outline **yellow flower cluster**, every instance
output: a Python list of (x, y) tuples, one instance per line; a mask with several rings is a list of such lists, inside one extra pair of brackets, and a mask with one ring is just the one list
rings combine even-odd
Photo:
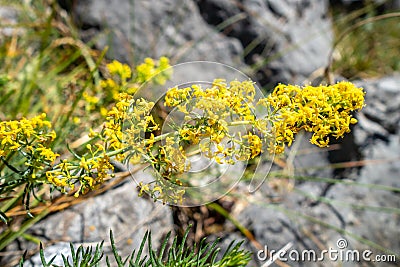
[(165, 57), (161, 57), (157, 64), (154, 60), (150, 58), (146, 58), (143, 63), (136, 67), (136, 73), (135, 82), (141, 84), (145, 83), (150, 81), (156, 84), (164, 84), (167, 80), (171, 74), (169, 70), (170, 68), (169, 59)]
[(139, 196), (143, 196), (144, 193), (150, 194), (151, 197), (155, 200), (161, 200), (164, 204), (166, 203), (175, 204), (182, 203), (183, 198), (185, 193), (185, 189), (182, 189), (181, 184), (177, 183), (172, 183), (166, 179), (158, 179), (156, 184), (145, 184), (141, 181), (138, 185), (139, 191)]
[[(129, 160), (137, 163), (143, 161), (143, 157), (152, 146), (151, 141), (145, 139), (145, 133), (156, 131), (158, 127), (150, 113), (155, 104), (142, 99), (134, 99), (132, 95), (143, 82), (151, 77), (155, 76), (153, 83), (164, 83), (170, 73), (156, 75), (170, 67), (168, 59), (163, 57), (157, 62), (148, 57), (143, 64), (139, 65), (134, 74), (128, 65), (114, 60), (106, 66), (111, 77), (101, 81), (102, 90), (94, 94), (85, 91), (83, 97), (89, 105), (91, 110), (97, 105), (103, 105), (104, 101), (117, 101), (109, 110), (102, 107), (102, 114), (106, 117), (102, 132), (90, 130), (89, 137), (99, 141), (93, 146), (89, 145), (86, 152), (81, 156), (75, 155), (79, 161), (73, 160), (63, 160), (46, 172), (46, 180), (65, 192), (67, 187), (74, 189), (74, 184), (79, 183), (80, 186), (76, 193), (77, 196), (88, 191), (96, 188), (104, 182), (104, 178), (113, 174), (113, 165), (109, 162), (113, 156), (120, 161), (126, 160), (128, 150)], [(49, 158), (50, 155), (45, 155), (48, 151), (44, 150), (40, 152)], [(103, 98), (100, 92), (106, 92)]]
[[(173, 87), (166, 92), (164, 105), (175, 109), (183, 114), (183, 124), (171, 126), (177, 131), (154, 137), (151, 133), (149, 140), (147, 138), (143, 147), (147, 147), (140, 156), (141, 160), (150, 164), (155, 172), (156, 182), (151, 184), (140, 184), (140, 193), (147, 192), (153, 197), (169, 203), (176, 203), (182, 200), (185, 191), (182, 187), (185, 178), (183, 174), (190, 170), (191, 166), (186, 154), (186, 149), (192, 145), (198, 145), (203, 154), (219, 164), (227, 163), (232, 164), (239, 160), (246, 160), (254, 158), (262, 152), (263, 138), (253, 132), (262, 124), (256, 119), (254, 107), (255, 88), (254, 83), (248, 80), (242, 82), (234, 80), (229, 83), (222, 79), (217, 79), (212, 82), (209, 88), (203, 88), (196, 84), (186, 88)], [(229, 126), (244, 125), (243, 134), (239, 132), (230, 133)]]
[(255, 94), (254, 82), (248, 80), (241, 82), (236, 80), (232, 81), (228, 85), (224, 79), (215, 79), (210, 88), (204, 89), (197, 85), (192, 85), (191, 87), (181, 88), (175, 87), (168, 90), (165, 97), (165, 105), (171, 107), (176, 107), (181, 111), (187, 114), (194, 109), (199, 109), (204, 111), (204, 115), (208, 116), (212, 119), (216, 120), (228, 118), (234, 115), (233, 120), (244, 120), (246, 121), (255, 119), (254, 112), (254, 107), (253, 103)]
[(248, 144), (249, 145), (245, 148), (250, 150), (250, 152), (245, 154), (250, 154), (250, 159), (254, 158), (262, 152), (262, 142), (259, 136), (251, 133), (250, 131), (249, 134), (244, 136), (243, 135), (243, 139), (246, 139)]
[(126, 64), (124, 64), (115, 60), (110, 63), (106, 65), (110, 75), (110, 78), (101, 81), (100, 85), (101, 85), (102, 89), (106, 94), (106, 98), (116, 99), (119, 93), (126, 92), (132, 94), (136, 92), (138, 86), (133, 84), (128, 87), (128, 80), (132, 78), (132, 72), (130, 67)]
[[(199, 85), (195, 84), (189, 87), (174, 87), (169, 89), (165, 96), (165, 105), (182, 113), (183, 120), (180, 125), (171, 125), (175, 132), (161, 136), (155, 137), (151, 135), (146, 144), (152, 144), (166, 138), (165, 144), (160, 144), (156, 150), (150, 150), (148, 145), (146, 152), (147, 160), (160, 178), (152, 185), (141, 185), (141, 192), (146, 191), (156, 198), (167, 202), (172, 201), (176, 202), (185, 193), (179, 190), (179, 196), (171, 197), (172, 187), (181, 185), (179, 177), (191, 168), (184, 150), (189, 146), (198, 145), (201, 152), (207, 157), (220, 164), (226, 163), (230, 164), (255, 158), (266, 148), (271, 152), (280, 153), (284, 152), (285, 146), (290, 146), (298, 132), (303, 129), (313, 133), (311, 143), (321, 146), (328, 145), (330, 135), (337, 138), (350, 131), (350, 125), (357, 122), (350, 113), (364, 107), (364, 91), (348, 82), (341, 82), (331, 86), (303, 87), (279, 84), (270, 96), (256, 101), (254, 83), (250, 81), (232, 81), (228, 84), (224, 79), (217, 79), (212, 82), (208, 88), (203, 88)], [(257, 106), (265, 106), (267, 113), (261, 116), (255, 112)], [(242, 130), (237, 129), (240, 125)]]
[(114, 60), (111, 63), (107, 64), (107, 67), (111, 75), (114, 75), (119, 78), (121, 84), (125, 84), (127, 81), (127, 80), (131, 78), (132, 74), (131, 68), (126, 64), (123, 64), (118, 61)]
[(289, 147), (294, 139), (294, 135), (303, 129), (313, 133), (310, 142), (321, 147), (329, 145), (329, 135), (337, 138), (342, 137), (345, 133), (350, 132), (350, 125), (356, 123), (356, 119), (352, 117), (351, 112), (361, 109), (364, 105), (364, 92), (362, 88), (358, 88), (353, 84), (349, 82), (340, 82), (330, 86), (307, 86), (303, 87), (281, 84), (276, 87), (271, 95), (267, 97), (267, 101), (263, 100), (263, 104), (268, 103), (275, 111), (273, 125), (273, 129), (275, 133), (275, 148), (277, 153), (283, 152), (286, 143)]
[(74, 188), (74, 184), (68, 180), (72, 180), (72, 176), (70, 173), (71, 168), (72, 170), (73, 165), (68, 162), (67, 160), (63, 160), (59, 165), (61, 170), (59, 171), (55, 170), (51, 170), (46, 172), (46, 177), (49, 183), (53, 184), (53, 185), (61, 190), (61, 192), (65, 192), (65, 187), (69, 186), (72, 190)]
[(87, 92), (84, 92), (82, 95), (82, 96), (86, 103), (86, 106), (85, 106), (88, 111), (91, 111), (95, 109), (97, 104), (98, 104), (100, 100), (99, 97), (95, 96), (96, 95), (91, 95)]
[(116, 154), (117, 160), (124, 160), (126, 156), (124, 153), (126, 148), (129, 147), (130, 153), (130, 160), (133, 162), (138, 162), (141, 154), (145, 153), (146, 142), (144, 136), (146, 132), (152, 132), (157, 130), (158, 126), (155, 122), (153, 117), (150, 113), (154, 105), (154, 102), (149, 102), (143, 99), (133, 99), (133, 97), (125, 93), (121, 93), (118, 97), (118, 101), (114, 107), (107, 113), (107, 120), (101, 135), (101, 139), (105, 142), (108, 150), (121, 151), (121, 153)]
[[(209, 158), (214, 158), (217, 163), (225, 163), (234, 164), (235, 160), (247, 160), (255, 157), (262, 152), (262, 142), (259, 136), (248, 131), (242, 137), (240, 133), (229, 134), (229, 126), (238, 125), (244, 125), (255, 126), (259, 124), (256, 119), (254, 104), (255, 90), (253, 82), (248, 80), (242, 82), (235, 80), (227, 84), (225, 80), (221, 79), (215, 79), (209, 88), (204, 89), (197, 85), (192, 85), (191, 87), (181, 88), (175, 87), (168, 90), (165, 97), (165, 105), (176, 108), (185, 114), (183, 125), (179, 127), (178, 133), (181, 141), (187, 144), (198, 144), (202, 139), (209, 138), (209, 142), (203, 142), (200, 146), (201, 151)], [(222, 143), (225, 137), (230, 140), (230, 145), (225, 145)]]
[(95, 150), (89, 143), (86, 148), (90, 151), (89, 155), (80, 157), (80, 160), (78, 164), (73, 161), (71, 161), (64, 159), (54, 168), (46, 172), (47, 180), (64, 192), (66, 187), (73, 189), (75, 184), (79, 181), (80, 185), (79, 189), (75, 193), (76, 198), (80, 193), (84, 193), (97, 188), (103, 183), (105, 178), (112, 175), (114, 168), (110, 161), (110, 159), (102, 145), (97, 144)]
[(101, 184), (107, 176), (112, 176), (114, 168), (110, 161), (113, 156), (120, 161), (124, 161), (128, 155), (131, 162), (138, 163), (142, 161), (144, 156), (152, 145), (151, 141), (145, 139), (145, 133), (157, 130), (158, 126), (155, 122), (150, 112), (154, 104), (143, 99), (135, 99), (130, 95), (126, 93), (120, 93), (117, 97), (117, 102), (107, 113), (106, 121), (101, 132), (97, 132), (90, 130), (89, 137), (99, 140), (95, 145), (87, 145), (87, 153), (81, 156), (75, 155), (79, 160), (79, 162), (72, 160), (63, 160), (51, 170), (46, 172), (47, 179), (63, 191), (65, 191), (65, 187), (69, 187), (73, 189), (75, 184), (79, 182), (80, 186), (75, 195), (83, 194), (90, 190), (96, 189)]
[[(73, 158), (65, 159), (59, 159), (60, 155), (51, 150), (56, 136), (49, 121), (45, 120), (46, 114), (39, 115), (31, 119), (23, 119), (16, 121), (0, 121), (0, 183), (8, 188), (13, 188), (17, 185), (27, 183), (29, 188), (25, 193), (27, 198), (32, 190), (44, 183), (50, 184), (61, 192), (69, 192), (79, 186), (74, 196), (78, 196), (96, 188), (103, 183), (106, 177), (112, 177), (114, 169), (112, 159), (135, 162), (155, 162), (147, 155), (154, 152), (153, 144), (162, 139), (153, 135), (159, 127), (150, 113), (153, 108), (154, 104), (143, 99), (134, 99), (132, 95), (143, 83), (152, 84), (164, 84), (171, 74), (168, 58), (161, 57), (158, 61), (148, 58), (133, 71), (128, 65), (115, 61), (107, 65), (109, 79), (102, 80), (99, 87), (86, 90), (82, 93), (82, 100), (77, 104), (89, 111), (100, 111), (102, 116), (94, 116), (96, 121), (102, 117), (106, 117), (101, 132), (96, 132), (91, 129), (89, 134), (90, 140), (85, 148), (78, 149), (77, 153), (71, 151)], [(167, 156), (164, 161), (170, 164), (163, 169), (172, 171), (180, 154), (168, 147), (161, 148)], [(72, 118), (75, 124), (79, 124), (80, 118), (74, 114)], [(4, 177), (13, 177), (18, 176), (17, 180), (9, 179)], [(9, 191), (0, 189), (0, 194)], [(171, 161), (166, 158), (172, 156)]]
[(103, 106), (108, 106), (110, 102), (117, 101), (120, 93), (126, 93), (132, 95), (137, 91), (140, 86), (147, 82), (149, 84), (164, 84), (171, 74), (169, 59), (165, 57), (162, 57), (158, 60), (154, 60), (150, 58), (146, 58), (143, 63), (139, 65), (132, 71), (131, 67), (127, 64), (114, 60), (106, 66), (108, 71), (105, 75), (109, 77), (100, 81), (100, 86), (91, 92), (83, 92), (83, 98), (85, 101), (85, 107), (88, 111), (99, 110), (103, 116), (107, 116), (107, 109)]
[(108, 145), (108, 149), (116, 150), (125, 148), (125, 146), (122, 141), (123, 135), (122, 131), (122, 127), (124, 122), (127, 118), (127, 112), (133, 98), (133, 97), (125, 93), (120, 93), (117, 98), (118, 102), (111, 109), (107, 114), (106, 121), (101, 136), (106, 139), (104, 140)]
[(43, 143), (54, 140), (56, 136), (55, 131), (49, 131), (51, 128), (51, 123), (45, 120), (46, 114), (44, 113), (31, 119), (22, 118), (21, 120), (8, 121), (4, 121), (0, 122), (0, 137), (1, 143), (0, 156), (4, 156), (7, 151), (16, 151), (22, 146), (28, 146), (30, 142), (27, 141), (33, 139), (31, 138), (37, 139), (39, 143)]
[[(181, 200), (185, 192), (182, 188), (183, 174), (189, 171), (191, 167), (186, 150), (194, 145), (207, 157), (219, 164), (233, 164), (255, 158), (265, 150), (283, 153), (286, 146), (291, 145), (297, 133), (303, 129), (312, 133), (311, 143), (321, 146), (328, 146), (330, 136), (338, 138), (350, 131), (350, 125), (357, 122), (351, 113), (364, 107), (364, 91), (348, 82), (343, 82), (328, 86), (308, 86), (278, 85), (268, 97), (259, 100), (255, 99), (256, 91), (253, 82), (249, 80), (228, 82), (222, 79), (215, 79), (206, 89), (197, 84), (186, 87), (173, 87), (166, 92), (164, 105), (170, 110), (176, 109), (183, 118), (179, 125), (169, 125), (176, 131), (159, 135), (160, 127), (151, 114), (155, 104), (144, 99), (135, 99), (132, 95), (140, 85), (150, 80), (153, 83), (164, 83), (170, 74), (168, 58), (161, 58), (157, 61), (148, 58), (133, 71), (127, 64), (114, 61), (107, 65), (110, 77), (101, 82), (101, 86), (106, 92), (106, 96), (116, 103), (110, 108), (103, 107), (105, 120), (101, 132), (89, 131), (91, 139), (85, 150), (80, 150), (79, 155), (74, 153), (75, 159), (62, 159), (55, 165), (51, 165), (59, 157), (48, 145), (57, 137), (43, 114), (29, 120), (24, 118), (18, 121), (0, 122), (0, 164), (3, 163), (15, 172), (33, 179), (46, 176), (40, 181), (51, 184), (62, 192), (73, 189), (77, 183), (79, 187), (75, 195), (83, 194), (101, 185), (106, 178), (113, 175), (114, 168), (111, 163), (112, 159), (133, 163), (148, 163), (155, 172), (156, 182), (151, 184), (140, 184), (140, 193), (149, 192), (154, 198), (176, 203)], [(13, 153), (19, 153), (26, 158), (25, 166), (28, 170), (20, 170), (10, 165), (7, 161)], [(102, 105), (104, 100), (101, 94), (85, 92), (82, 97), (93, 106)], [(265, 106), (268, 113), (261, 116), (255, 111)]]
[(166, 137), (165, 144), (158, 146), (158, 148), (155, 152), (157, 154), (149, 153), (150, 158), (150, 162), (157, 171), (156, 175), (160, 176), (160, 178), (168, 180), (176, 184), (181, 184), (181, 182), (176, 177), (176, 176), (185, 172), (190, 169), (190, 163), (187, 159), (186, 154), (182, 146), (179, 145), (179, 141), (174, 137)]
[[(44, 113), (31, 119), (22, 118), (21, 120), (5, 121), (0, 122), (0, 158), (5, 162), (9, 168), (28, 179), (36, 179), (38, 175), (36, 174), (52, 163), (59, 155), (52, 150), (49, 146), (52, 141), (56, 138), (56, 134), (52, 127), (51, 123), (46, 120), (46, 114)], [(23, 171), (17, 171), (17, 168), (12, 166), (15, 164), (11, 161), (13, 153), (17, 153), (24, 157), (24, 164), (27, 169)]]
[(111, 76), (111, 77), (105, 80), (101, 81), (101, 87), (110, 95), (115, 99), (116, 99), (119, 93), (125, 92), (129, 94), (134, 94), (141, 85), (147, 82), (158, 84), (164, 84), (169, 77), (170, 73), (171, 72), (165, 71), (170, 68), (169, 59), (165, 57), (161, 57), (158, 61), (156, 61), (150, 58), (146, 58), (143, 63), (137, 66), (135, 70), (135, 75), (132, 75), (132, 71), (130, 67), (126, 64), (121, 63), (115, 60), (107, 65), (107, 68)]

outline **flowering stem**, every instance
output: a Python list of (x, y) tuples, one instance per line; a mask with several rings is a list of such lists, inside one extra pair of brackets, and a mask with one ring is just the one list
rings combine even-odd
[[(133, 146), (127, 146), (127, 147), (113, 151), (106, 153), (107, 156), (110, 157), (127, 152), (128, 151), (133, 148), (131, 147)], [(160, 141), (173, 134), (173, 132), (171, 132), (169, 133), (163, 134), (158, 136), (154, 138), (154, 142), (156, 142)], [(150, 142), (147, 140), (144, 142), (147, 144)], [(97, 158), (102, 157), (100, 156), (96, 156), (98, 157), (94, 157), (94, 159)]]
[[(157, 142), (162, 140), (166, 138), (167, 137), (168, 137), (174, 133), (175, 132), (168, 132), (170, 133), (166, 133), (158, 136), (154, 138), (154, 142)], [(147, 141), (146, 142), (147, 144)]]
[[(174, 134), (176, 132), (169, 132), (155, 137), (154, 140), (150, 141), (148, 139), (144, 141), (147, 145), (150, 142), (154, 142), (154, 143), (165, 139), (166, 138)], [(132, 149), (132, 146), (129, 146), (124, 148), (110, 152), (109, 152), (105, 154), (109, 157), (116, 156), (116, 155), (124, 153)], [(250, 125), (253, 123), (250, 121), (236, 121), (228, 124), (228, 126), (235, 126), (246, 125)], [(98, 156), (94, 158), (97, 158), (101, 156)]]
[(235, 126), (246, 125), (250, 125), (254, 122), (250, 121), (236, 121), (228, 123), (228, 126)]
[(5, 160), (3, 156), (0, 157), (1, 158), (1, 162), (2, 162), (4, 163), (0, 165), (0, 170), (1, 172), (4, 168), (5, 167), (7, 166), (8, 168), (7, 162), (9, 162), (14, 155), (15, 153), (15, 151), (10, 151), (12, 152), (8, 154), (6, 159)]
[(187, 154), (186, 156), (188, 157), (193, 156), (197, 154), (203, 152), (199, 149), (197, 149), (188, 153)]
[(6, 166), (14, 172), (18, 174), (22, 174), (23, 172), (19, 170), (18, 170), (7, 162), (7, 160), (6, 160), (2, 157), (0, 157), (0, 158), (5, 166)]

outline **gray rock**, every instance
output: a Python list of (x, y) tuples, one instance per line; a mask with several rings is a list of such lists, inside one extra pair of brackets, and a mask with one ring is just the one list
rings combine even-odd
[(310, 1), (306, 0), (296, 1), (289, 0), (281, 1), (269, 0), (265, 1), (257, 0), (245, 0), (240, 2), (232, 0), (197, 0), (202, 15), (211, 25), (218, 25), (235, 17), (243, 16), (244, 17), (225, 29), (226, 34), (240, 40), (245, 50), (246, 63), (254, 66), (257, 73), (257, 79), (263, 84), (282, 82), (300, 83), (316, 70), (327, 66), (329, 53), (332, 47), (332, 41), (333, 37), (331, 21), (327, 16), (328, 1)]
[[(394, 134), (399, 133), (398, 125), (400, 121), (400, 75), (396, 75), (366, 82), (359, 82), (358, 85), (364, 88), (367, 93), (366, 96), (366, 106), (362, 112), (369, 121), (377, 123), (387, 131), (387, 133)], [(387, 137), (387, 134), (384, 134), (380, 129), (380, 133)], [(377, 127), (367, 127), (371, 130)]]
[(110, 2), (105, 0), (96, 1), (92, 0), (76, 1), (73, 12), (77, 20), (91, 37), (96, 36), (96, 42), (99, 48), (110, 47), (108, 56), (125, 62), (135, 63), (141, 61), (145, 57), (169, 56), (175, 62), (182, 62), (198, 60), (206, 60), (215, 61), (232, 65), (242, 65), (240, 56), (242, 48), (238, 41), (232, 38), (228, 38), (220, 34), (214, 29), (206, 24), (199, 14), (197, 6), (192, 1), (180, 0), (159, 1), (155, 0), (147, 1), (137, 1), (123, 0)]
[(2, 25), (0, 28), (0, 40), (5, 36), (19, 35), (23, 33), (23, 29), (22, 28), (17, 26), (17, 24), (19, 20), (18, 18), (20, 14), (17, 8), (10, 6), (0, 6), (0, 25)]
[[(365, 148), (363, 152), (366, 161), (372, 162), (363, 167), (354, 185), (337, 185), (330, 190), (327, 196), (338, 202), (331, 205), (339, 210), (345, 224), (345, 230), (353, 235), (367, 239), (375, 245), (370, 245), (359, 243), (354, 244), (354, 247), (360, 250), (370, 249), (376, 254), (387, 254), (398, 253), (400, 246), (398, 238), (400, 235), (400, 230), (398, 226), (400, 222), (399, 210), (400, 206), (400, 197), (398, 193), (400, 186), (400, 165), (397, 163), (400, 158), (400, 152), (399, 135), (390, 135), (388, 143), (378, 140), (371, 146)], [(387, 252), (380, 250), (376, 245), (382, 247), (388, 250)]]
[[(70, 244), (66, 242), (61, 242), (45, 248), (44, 251), (44, 256), (46, 260), (46, 262), (48, 262), (55, 256), (54, 260), (51, 263), (57, 266), (63, 266), (63, 260), (62, 255), (63, 255), (68, 259), (71, 264), (72, 262), (71, 258), (72, 260), (70, 249)], [(39, 254), (34, 255), (34, 256), (24, 263), (24, 266), (42, 266), (42, 262)], [(78, 246), (74, 245), (74, 247), (76, 250)]]

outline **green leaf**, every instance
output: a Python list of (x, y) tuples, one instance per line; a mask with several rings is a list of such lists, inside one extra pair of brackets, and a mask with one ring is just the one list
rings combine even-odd
[(26, 257), (27, 251), (26, 249), (24, 252), (24, 253), (21, 258), (19, 262), (19, 266), (18, 264), (19, 267), (23, 267), (23, 264)]
[(40, 254), (41, 263), (42, 263), (44, 267), (51, 267), (52, 262), (54, 261), (57, 255), (54, 255), (49, 262), (46, 262), (46, 260), (44, 254), (43, 244), (41, 242), (40, 244), (40, 250), (39, 254)]
[(124, 266), (124, 264), (123, 264), (121, 256), (119, 254), (115, 245), (115, 243), (112, 231), (110, 228), (110, 238), (112, 249), (114, 256), (115, 259), (119, 267), (120, 266)]
[[(128, 267), (171, 267), (173, 266), (186, 267), (245, 267), (250, 260), (250, 252), (245, 251), (240, 249), (242, 242), (238, 243), (232, 242), (220, 260), (216, 262), (215, 261), (220, 250), (217, 246), (219, 240), (218, 239), (211, 243), (207, 243), (205, 238), (201, 240), (199, 244), (195, 244), (193, 248), (188, 248), (186, 244), (190, 228), (189, 226), (185, 232), (183, 239), (178, 243), (178, 239), (176, 236), (171, 246), (168, 250), (166, 249), (171, 236), (171, 232), (168, 233), (162, 242), (161, 248), (158, 252), (153, 249), (153, 244), (150, 231), (146, 231), (136, 254), (134, 249), (130, 256), (123, 261), (117, 250), (112, 230), (110, 230), (110, 241), (113, 253), (118, 267), (126, 267), (129, 259)], [(68, 261), (68, 257), (62, 254), (63, 263), (65, 267), (99, 267), (104, 254), (103, 249), (104, 241), (96, 245), (94, 252), (92, 246), (85, 248), (81, 245), (77, 250), (70, 242), (70, 251), (72, 258), (72, 264)], [(45, 260), (43, 247), (40, 242), (40, 256), (43, 266), (50, 267), (56, 256), (56, 255), (48, 262)], [(143, 255), (143, 250), (146, 242), (148, 242), (149, 255)], [(111, 265), (108, 255), (106, 258), (106, 266), (110, 267)], [(26, 252), (19, 263), (22, 267)], [(166, 253), (168, 256), (165, 260)]]
[(5, 223), (6, 224), (8, 224), (9, 219), (4, 212), (0, 211), (0, 217), (1, 221)]

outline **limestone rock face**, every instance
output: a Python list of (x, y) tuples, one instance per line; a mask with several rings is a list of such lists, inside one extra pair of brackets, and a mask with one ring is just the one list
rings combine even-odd
[(244, 48), (245, 62), (254, 67), (257, 79), (263, 84), (274, 84), (278, 82), (287, 83), (300, 83), (316, 70), (326, 67), (332, 44), (333, 35), (331, 22), (327, 15), (328, 1), (290, 0), (277, 1), (271, 0), (246, 0), (242, 1), (228, 0), (197, 0), (201, 13), (207, 22), (213, 25), (218, 25), (237, 17), (237, 21), (224, 30), (226, 34), (240, 40)]
[(157, 1), (159, 0), (141, 1), (119, 0), (120, 1), (92, 0), (77, 1), (72, 11), (77, 21), (81, 26), (86, 39), (93, 37), (97, 38), (96, 42), (99, 48), (109, 46), (109, 57), (123, 61), (133, 63), (141, 60), (145, 57), (158, 57), (163, 55), (171, 58), (176, 62), (182, 62), (198, 60), (208, 60), (233, 65), (241, 65), (240, 55), (243, 50), (238, 40), (224, 36), (205, 23), (193, 1), (177, 0)]

